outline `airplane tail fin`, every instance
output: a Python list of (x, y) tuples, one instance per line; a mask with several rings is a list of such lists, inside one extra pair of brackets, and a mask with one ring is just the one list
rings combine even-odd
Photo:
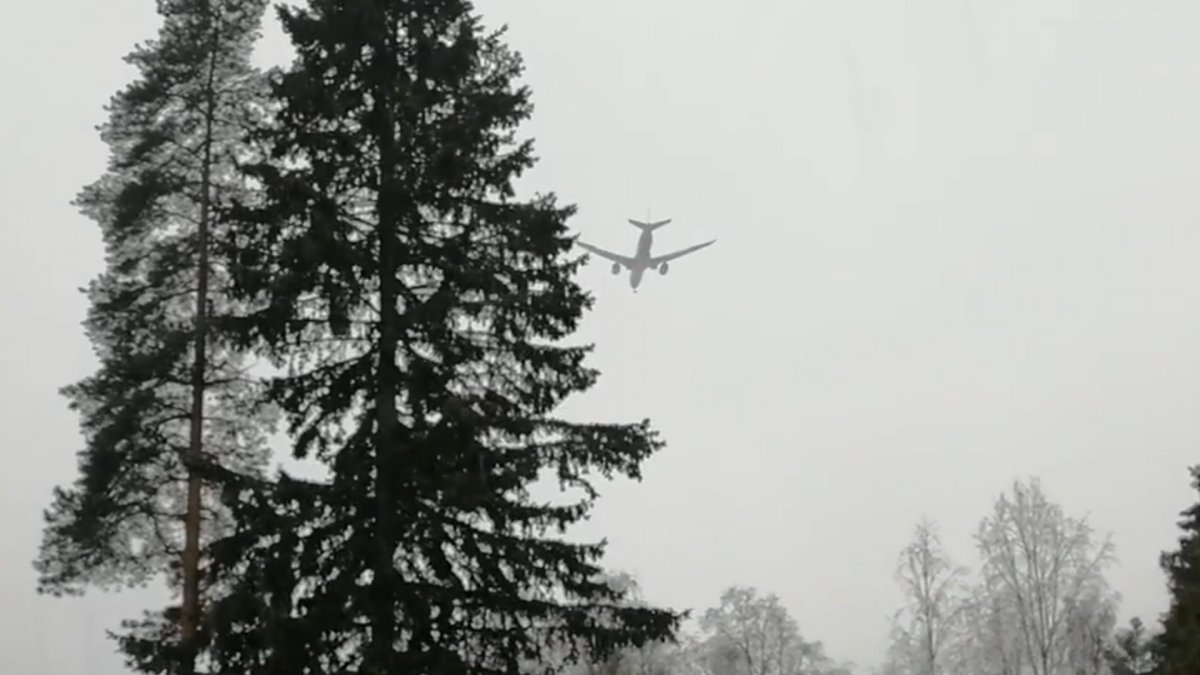
[(629, 219), (629, 223), (645, 231), (653, 231), (671, 222), (671, 219), (662, 220), (648, 223), (631, 219)]

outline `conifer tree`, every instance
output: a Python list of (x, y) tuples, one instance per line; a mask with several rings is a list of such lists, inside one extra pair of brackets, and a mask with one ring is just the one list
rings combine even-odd
[[(1193, 675), (1200, 672), (1200, 502), (1181, 513), (1180, 529), (1184, 532), (1177, 551), (1163, 553), (1160, 563), (1167, 576), (1171, 603), (1162, 621), (1162, 630), (1152, 641), (1152, 653), (1157, 664), (1156, 675)], [(1200, 492), (1200, 465), (1190, 468), (1194, 488)]]
[(266, 82), (248, 62), (266, 4), (265, 0), (158, 0), (163, 23), (157, 40), (136, 47), (127, 59), (141, 75), (112, 99), (100, 134), (112, 152), (106, 174), (82, 191), (75, 203), (100, 226), (107, 253), (107, 269), (84, 290), (92, 303), (84, 325), (100, 362), (96, 373), (62, 390), (82, 417), (84, 446), (79, 455), (79, 476), (72, 486), (55, 489), (37, 566), (41, 592), (80, 593), (88, 586), (117, 587), (143, 584), (163, 574), (182, 597), (181, 605), (146, 623), (172, 642), (172, 657), (149, 659), (136, 630), (121, 639), (132, 663), (147, 672), (193, 672), (201, 614), (201, 550), (228, 525), (228, 512), (215, 502), (216, 484), (204, 481), (205, 466), (254, 475), (265, 462), (269, 415), (260, 404), (261, 388), (247, 373), (248, 360), (210, 327), (213, 318), (240, 309), (228, 292), (228, 266), (212, 252), (212, 241), (226, 237), (216, 209), (245, 188), (235, 165), (254, 156), (240, 141), (247, 124), (260, 114)]
[[(553, 194), (517, 200), (512, 182), (534, 163), (530, 142), (516, 139), (516, 126), (530, 115), (529, 91), (516, 84), (522, 61), (501, 42), (502, 32), (486, 31), (466, 0), (311, 0), (304, 9), (279, 11), (298, 56), (290, 70), (273, 84), (279, 116), (259, 140), (274, 149), (273, 158), (250, 171), (263, 190), (263, 205), (238, 209), (244, 227), (229, 242), (239, 253), (235, 284), (260, 309), (238, 324), (249, 343), (266, 350), (289, 371), (272, 384), (272, 397), (288, 417), (296, 457), (317, 457), (330, 471), (326, 482), (297, 481), (285, 475), (267, 491), (248, 484), (230, 496), (239, 527), (213, 551), (218, 572), (241, 583), (214, 611), (214, 651), (224, 671), (244, 673), (517, 673), (523, 660), (540, 658), (548, 644), (581, 645), (593, 655), (671, 635), (679, 617), (670, 611), (630, 606), (598, 576), (604, 543), (569, 543), (561, 531), (587, 516), (595, 499), (594, 475), (640, 477), (640, 464), (662, 445), (648, 424), (574, 424), (553, 415), (559, 401), (592, 385), (598, 374), (583, 364), (590, 347), (564, 344), (592, 300), (572, 279), (581, 260), (566, 257), (573, 242), (565, 224), (574, 209), (558, 205)], [(545, 475), (583, 494), (570, 503), (538, 503), (529, 486)]]

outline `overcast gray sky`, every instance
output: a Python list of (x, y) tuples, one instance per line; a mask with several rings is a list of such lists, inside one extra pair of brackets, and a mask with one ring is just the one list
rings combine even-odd
[[(1191, 0), (741, 0), (737, 3), (688, 0), (479, 0), (490, 24), (510, 23), (510, 43), (525, 54), (537, 109), (525, 131), (536, 138), (542, 162), (522, 188), (553, 191), (581, 208), (573, 224), (591, 244), (631, 251), (637, 234), (626, 217), (674, 218), (655, 242), (660, 252), (716, 237), (719, 243), (647, 278), (637, 295), (601, 261), (581, 275), (599, 298), (579, 337), (596, 342), (601, 384), (568, 406), (571, 416), (625, 421), (650, 416), (671, 445), (648, 465), (643, 484), (611, 486), (584, 534), (610, 537), (610, 564), (637, 573), (650, 599), (678, 607), (706, 607), (730, 583), (779, 593), (809, 639), (821, 639), (833, 657), (875, 664), (885, 649), (887, 618), (901, 600), (892, 579), (895, 557), (923, 513), (939, 521), (952, 552), (972, 564), (970, 535), (996, 495), (1016, 477), (1040, 475), (1051, 497), (1114, 536), (1121, 564), (1108, 578), (1125, 597), (1123, 614), (1152, 618), (1166, 606), (1157, 553), (1174, 545), (1176, 513), (1194, 501), (1185, 467), (1200, 460), (1200, 212), (1194, 183), (1200, 172), (1199, 4)], [(123, 670), (100, 631), (160, 600), (158, 591), (68, 600), (35, 597), (31, 566), (51, 486), (74, 479), (78, 429), (57, 388), (87, 374), (95, 363), (79, 325), (86, 305), (77, 291), (103, 264), (96, 227), (68, 205), (78, 188), (101, 174), (107, 153), (92, 127), (103, 120), (102, 104), (134, 75), (120, 57), (158, 28), (151, 0), (7, 3), (0, 18), (0, 416), (9, 462), (0, 476), (0, 673), (115, 675)], [(289, 53), (271, 18), (261, 59), (280, 63)]]

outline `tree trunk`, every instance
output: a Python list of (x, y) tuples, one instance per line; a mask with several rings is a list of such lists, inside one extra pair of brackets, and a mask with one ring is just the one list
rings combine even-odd
[(210, 16), (213, 23), (213, 42), (210, 49), (208, 78), (206, 84), (206, 99), (204, 145), (201, 175), (200, 214), (197, 236), (197, 295), (195, 315), (194, 359), (191, 378), (192, 398), (189, 446), (185, 463), (188, 475), (182, 565), (183, 600), (180, 625), (183, 659), (180, 670), (181, 675), (193, 675), (197, 653), (196, 635), (200, 621), (200, 581), (199, 577), (201, 508), (202, 504), (200, 465), (203, 459), (203, 432), (207, 361), (208, 301), (208, 279), (209, 273), (208, 244), (211, 212), (212, 152), (215, 109), (215, 81), (218, 39), (217, 16)]
[(375, 101), (380, 127), (377, 131), (380, 150), (377, 204), (379, 247), (380, 302), (379, 385), (376, 398), (375, 481), (376, 514), (375, 529), (375, 559), (373, 567), (373, 604), (370, 652), (371, 663), (367, 670), (378, 675), (389, 675), (395, 671), (392, 667), (395, 630), (394, 587), (395, 528), (393, 523), (394, 499), (389, 481), (395, 474), (390, 469), (397, 451), (397, 399), (399, 387), (396, 357), (399, 338), (396, 313), (398, 296), (397, 279), (399, 264), (395, 229), (400, 225), (401, 212), (396, 203), (396, 171), (398, 160), (391, 90), (395, 80), (396, 56), (392, 48), (377, 53), (379, 77)]

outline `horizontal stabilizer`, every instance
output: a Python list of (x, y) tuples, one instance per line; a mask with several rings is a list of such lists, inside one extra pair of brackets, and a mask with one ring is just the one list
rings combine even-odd
[(643, 230), (652, 231), (671, 222), (671, 219), (662, 220), (650, 223), (629, 219), (629, 223)]

